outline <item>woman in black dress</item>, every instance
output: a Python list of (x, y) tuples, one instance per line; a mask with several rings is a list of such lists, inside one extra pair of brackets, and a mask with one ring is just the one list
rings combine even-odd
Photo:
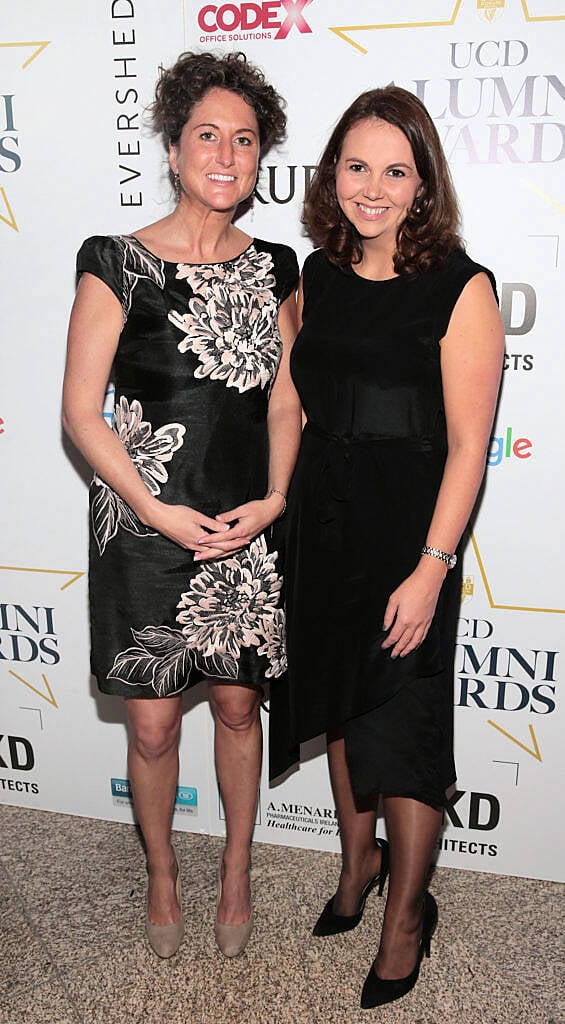
[[(270, 527), (282, 512), (300, 437), (300, 406), (290, 379), (288, 361), (295, 330), (296, 256), (288, 247), (248, 237), (232, 223), (236, 210), (255, 187), (260, 155), (283, 136), (286, 122), (281, 98), (241, 53), (221, 57), (188, 53), (159, 78), (153, 110), (155, 127), (163, 133), (178, 202), (173, 214), (128, 236), (93, 237), (83, 244), (76, 265), (81, 278), (71, 317), (63, 407), (65, 429), (96, 472), (91, 489), (90, 593), (93, 671), (103, 692), (126, 697), (129, 732), (128, 767), (137, 817), (145, 840), (149, 878), (146, 933), (153, 950), (161, 957), (173, 955), (183, 938), (179, 871), (169, 836), (177, 783), (182, 691), (205, 677), (210, 679), (210, 700), (215, 722), (216, 767), (225, 810), (227, 839), (219, 871), (215, 935), (222, 953), (233, 957), (245, 947), (252, 925), (249, 865), (261, 759), (260, 697), (264, 681), (285, 672), (281, 568)], [(116, 396), (112, 432), (102, 418), (104, 395), (113, 364)]]
[[(362, 1005), (367, 1008), (400, 997), (414, 985), (437, 918), (436, 902), (424, 889), (441, 822), (446, 790), (455, 780), (452, 744), (452, 688), (455, 624), (460, 600), (459, 545), (482, 479), (501, 372), (503, 333), (490, 272), (467, 257), (457, 232), (457, 204), (437, 132), (422, 103), (406, 90), (389, 87), (362, 94), (342, 116), (323, 154), (305, 206), (305, 223), (319, 248), (305, 261), (299, 295), (302, 326), (292, 353), (291, 370), (308, 420), (291, 488), (287, 518), (287, 631), (289, 690), (276, 683), (271, 694), (271, 775), (282, 773), (298, 756), (298, 743), (326, 732), (330, 771), (339, 819), (343, 861), (338, 888), (313, 929), (317, 936), (349, 930), (359, 922), (369, 890), (385, 882), (390, 857), (390, 881), (379, 951), (363, 988)], [(376, 796), (382, 795), (389, 844), (375, 840)]]

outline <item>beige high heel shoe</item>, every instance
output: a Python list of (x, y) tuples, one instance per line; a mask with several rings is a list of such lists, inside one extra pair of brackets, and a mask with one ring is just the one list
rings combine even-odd
[(247, 944), (253, 928), (253, 910), (251, 910), (249, 919), (241, 924), (235, 925), (219, 924), (217, 917), (217, 911), (222, 895), (222, 860), (220, 862), (217, 879), (216, 917), (214, 928), (216, 942), (221, 952), (227, 957), (234, 957), (242, 953)]
[(175, 852), (175, 859), (177, 867), (177, 874), (175, 886), (176, 895), (180, 910), (180, 920), (170, 925), (155, 925), (150, 921), (148, 911), (146, 913), (145, 931), (147, 940), (153, 951), (161, 958), (169, 958), (177, 952), (184, 938), (185, 924), (182, 910), (180, 866)]

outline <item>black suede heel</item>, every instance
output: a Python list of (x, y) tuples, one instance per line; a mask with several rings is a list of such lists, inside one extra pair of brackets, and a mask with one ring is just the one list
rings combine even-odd
[(427, 891), (424, 897), (424, 906), (422, 932), (415, 967), (409, 975), (400, 979), (380, 979), (372, 965), (363, 987), (361, 998), (361, 1007), (365, 1009), (371, 1008), (391, 1002), (404, 996), (414, 987), (418, 979), (422, 959), (424, 955), (430, 957), (430, 950), (431, 938), (437, 925), (438, 917), (438, 910), (435, 898)]
[(369, 880), (361, 892), (358, 911), (352, 915), (338, 915), (334, 913), (333, 906), (334, 896), (328, 901), (314, 927), (312, 934), (317, 937), (337, 934), (354, 929), (362, 919), (367, 897), (378, 886), (378, 895), (381, 897), (389, 870), (389, 845), (387, 841), (379, 838), (377, 842), (381, 849), (381, 864), (379, 873)]

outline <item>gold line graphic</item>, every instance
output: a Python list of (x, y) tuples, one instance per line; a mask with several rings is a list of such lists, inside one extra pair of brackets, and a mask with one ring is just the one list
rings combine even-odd
[(36, 48), (34, 52), (22, 65), (22, 69), (26, 69), (33, 60), (41, 54), (50, 43), (52, 41), (36, 41), (32, 42), (0, 42), (0, 48), (27, 47), (34, 47)]
[(565, 20), (565, 15), (556, 15), (534, 16), (529, 14), (527, 0), (522, 0), (522, 9), (527, 22), (537, 22), (558, 21)]
[(474, 550), (490, 607), (494, 609), (507, 610), (517, 610), (531, 612), (565, 614), (565, 609), (539, 607), (521, 606), (496, 603), (489, 585), (484, 565), (479, 550), (474, 534), (472, 532), (471, 537), (472, 546)]
[(67, 576), (72, 577), (60, 587), (61, 592), (85, 575), (85, 571), (66, 571), (50, 569), (25, 567), (3, 566), (0, 565), (0, 571), (30, 572), (48, 574)]
[(492, 726), (514, 743), (541, 763), (542, 763), (542, 758), (536, 736), (532, 724), (529, 725), (529, 730), (533, 746), (533, 750), (517, 739), (501, 727), (491, 720), (488, 720), (488, 724)]
[(0, 194), (3, 200), (9, 215), (9, 219), (1, 214), (0, 215), (0, 220), (19, 233), (19, 229), (4, 187), (0, 187)]
[(565, 213), (565, 206), (554, 199), (533, 183), (530, 182), (525, 179), (522, 179), (522, 184), (531, 191), (545, 201), (559, 213)]
[(367, 49), (349, 37), (346, 33), (354, 31), (364, 31), (386, 29), (393, 29), (427, 27), (448, 27), (453, 25), (459, 12), (463, 0), (456, 0), (452, 14), (450, 19), (446, 20), (425, 21), (419, 22), (390, 23), (363, 25), (352, 25), (328, 26), (329, 30), (333, 32), (362, 53), (367, 54)]
[(58, 705), (52, 690), (45, 675), (42, 673), (42, 678), (45, 686), (48, 692), (49, 696), (34, 686), (22, 677), (17, 674), (13, 670), (9, 669), (8, 672), (27, 687), (40, 697), (53, 706), (58, 709)]
[[(462, 0), (456, 0), (451, 17), (446, 20), (420, 21), (358, 25), (350, 25), (328, 26), (329, 30), (362, 53), (367, 54), (368, 50), (349, 36), (349, 32), (389, 29), (435, 27), (449, 27), (454, 24), (462, 4)], [(565, 20), (565, 15), (539, 15), (535, 16), (530, 14), (526, 0), (521, 0), (522, 9), (526, 22), (548, 22)]]

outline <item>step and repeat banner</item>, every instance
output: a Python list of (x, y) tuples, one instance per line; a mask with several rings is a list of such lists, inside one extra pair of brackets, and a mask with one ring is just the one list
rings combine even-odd
[[(363, 90), (393, 82), (415, 92), (426, 104), (439, 130), (461, 201), (468, 252), (496, 274), (507, 338), (504, 380), (481, 501), (466, 551), (454, 690), (458, 784), (447, 808), (437, 859), (440, 865), (559, 880), (564, 878), (563, 733), (564, 561), (559, 537), (563, 513), (562, 438), (565, 428), (561, 390), (565, 361), (561, 325), (564, 255), (562, 240), (565, 87), (562, 78), (565, 0), (350, 0), (273, 0), (234, 3), (169, 0), (100, 0), (87, 6), (64, 0), (46, 4), (23, 0), (4, 9), (0, 34), (0, 236), (2, 243), (2, 362), (0, 422), (3, 492), (0, 517), (0, 802), (131, 822), (123, 703), (99, 694), (89, 674), (87, 600), (87, 467), (61, 434), (60, 401), (67, 320), (74, 293), (74, 255), (86, 235), (131, 232), (171, 211), (165, 152), (150, 132), (146, 115), (159, 65), (170, 65), (183, 49), (244, 50), (288, 101), (289, 142), (265, 158), (251, 211), (238, 223), (251, 234), (292, 244), (301, 263), (311, 247), (299, 223), (303, 196), (331, 128), (347, 105)], [(260, 841), (329, 850), (340, 848), (322, 740), (303, 747), (301, 768), (272, 788), (263, 773), (255, 836)], [(211, 720), (204, 685), (187, 695), (174, 828), (221, 835), (225, 822), (214, 774)]]

